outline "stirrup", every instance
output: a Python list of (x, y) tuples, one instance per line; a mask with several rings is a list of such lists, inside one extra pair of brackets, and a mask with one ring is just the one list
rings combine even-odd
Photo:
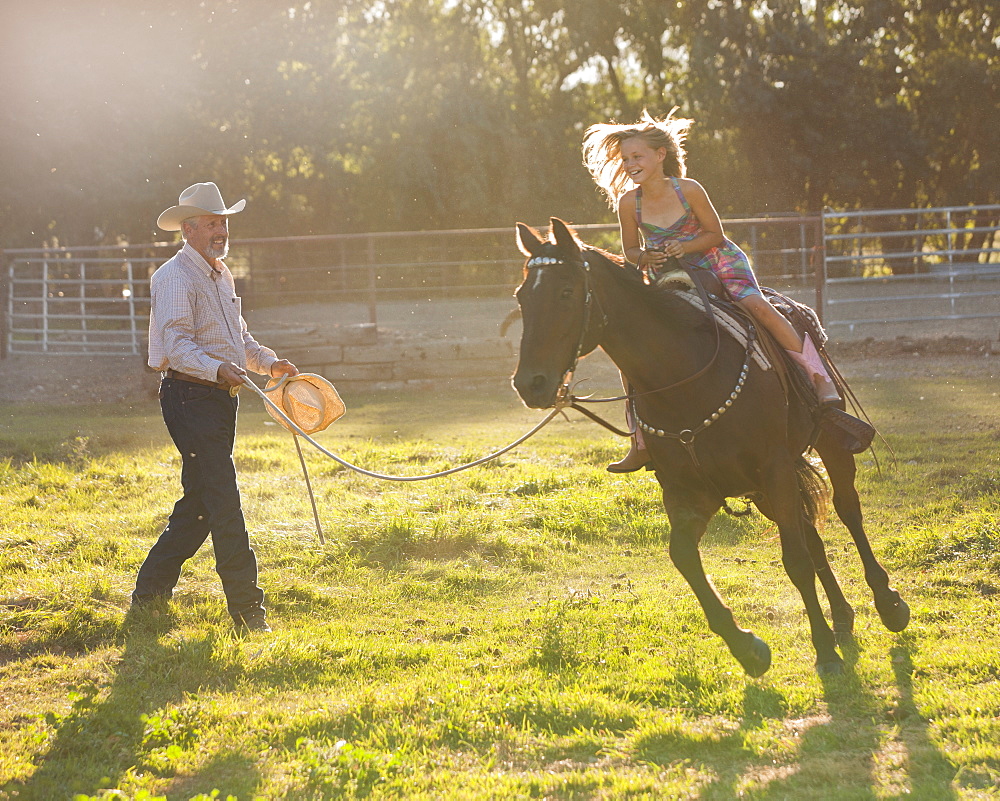
[(839, 443), (845, 449), (853, 454), (858, 454), (869, 448), (876, 432), (870, 424), (833, 406), (826, 406), (821, 409), (819, 419), (822, 429)]

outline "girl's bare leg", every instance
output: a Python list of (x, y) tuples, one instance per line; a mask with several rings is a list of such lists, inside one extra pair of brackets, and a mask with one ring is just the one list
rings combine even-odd
[(769, 302), (762, 296), (755, 294), (739, 301), (739, 305), (751, 315), (757, 323), (765, 328), (784, 349), (795, 352), (801, 352), (803, 347), (803, 341), (788, 320)]

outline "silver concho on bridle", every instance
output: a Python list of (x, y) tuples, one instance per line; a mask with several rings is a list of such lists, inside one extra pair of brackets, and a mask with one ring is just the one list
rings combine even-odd
[(552, 257), (534, 256), (527, 262), (526, 266), (530, 268), (535, 267), (547, 266), (561, 264), (566, 264), (562, 260)]
[[(525, 266), (528, 268), (572, 264), (576, 262), (570, 262), (554, 257), (534, 256), (527, 261)], [(589, 272), (590, 266), (589, 262), (586, 258), (582, 258), (580, 263), (585, 270)]]

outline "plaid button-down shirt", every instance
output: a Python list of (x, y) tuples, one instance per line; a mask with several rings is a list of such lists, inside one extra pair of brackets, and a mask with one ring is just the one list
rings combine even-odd
[(218, 381), (218, 367), (224, 363), (234, 363), (244, 368), (267, 376), (277, 358), (275, 352), (259, 344), (250, 334), (241, 313), (241, 299), (236, 295), (234, 279), (228, 268), (220, 262), (221, 270), (217, 271), (191, 246), (187, 242), (179, 252), (155, 271), (150, 280), (151, 305), (148, 366), (160, 371), (170, 369), (210, 381)]

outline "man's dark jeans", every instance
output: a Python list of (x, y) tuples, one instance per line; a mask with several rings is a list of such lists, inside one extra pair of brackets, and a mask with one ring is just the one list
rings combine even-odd
[(184, 495), (176, 502), (165, 529), (150, 551), (139, 571), (132, 600), (137, 605), (161, 597), (170, 597), (179, 578), (183, 562), (193, 556), (211, 532), (216, 561), (216, 569), (222, 581), (230, 614), (237, 618), (244, 611), (262, 607), (264, 593), (257, 585), (257, 561), (250, 544), (242, 510), (232, 454), (235, 438), (238, 400), (226, 391), (180, 380), (164, 378), (160, 387), (161, 410), (168, 430), (182, 457), (181, 481)]

